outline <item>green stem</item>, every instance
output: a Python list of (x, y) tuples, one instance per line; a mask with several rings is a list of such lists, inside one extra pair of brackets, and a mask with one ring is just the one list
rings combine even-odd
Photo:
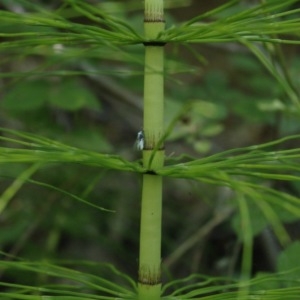
[(162, 197), (161, 193), (162, 187), (162, 180), (161, 176), (149, 175), (144, 175), (143, 178), (142, 203), (141, 219), (140, 240), (139, 272), (139, 300), (144, 300), (149, 299), (153, 300), (160, 299), (161, 287), (161, 229)]
[(155, 174), (155, 170), (162, 167), (164, 162), (164, 148), (160, 141), (163, 135), (164, 129), (164, 54), (163, 45), (154, 42), (158, 34), (164, 29), (163, 10), (163, 0), (145, 0), (145, 20), (144, 25), (146, 42), (145, 45), (145, 64), (144, 87), (144, 122), (143, 127), (145, 139), (143, 154), (143, 164), (149, 171), (143, 175), (140, 238), (139, 273), (138, 286), (139, 300), (156, 300), (160, 299), (161, 291), (161, 229), (162, 207), (162, 177)]

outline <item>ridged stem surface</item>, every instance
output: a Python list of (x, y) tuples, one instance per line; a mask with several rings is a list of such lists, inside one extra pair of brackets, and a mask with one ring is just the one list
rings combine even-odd
[(153, 42), (159, 33), (164, 30), (163, 9), (163, 0), (145, 0), (145, 17), (144, 22), (145, 36), (148, 42), (145, 43), (145, 60), (144, 83), (144, 119), (143, 128), (145, 140), (143, 154), (143, 165), (147, 168), (148, 172), (143, 175), (141, 215), (140, 238), (139, 273), (138, 286), (139, 300), (156, 300), (160, 299), (161, 293), (161, 243), (162, 211), (162, 177), (155, 174), (155, 169), (162, 167), (164, 162), (164, 155), (163, 144), (161, 140), (164, 130), (164, 52), (163, 45)]

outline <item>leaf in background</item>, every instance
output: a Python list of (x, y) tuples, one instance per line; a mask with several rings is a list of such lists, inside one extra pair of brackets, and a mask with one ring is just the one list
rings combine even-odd
[(223, 125), (219, 123), (215, 123), (211, 122), (212, 123), (205, 124), (202, 129), (201, 132), (201, 136), (209, 137), (213, 137), (219, 134), (221, 134), (224, 129), (224, 127)]
[(198, 141), (196, 141), (193, 143), (193, 147), (197, 152), (202, 153), (206, 153), (210, 151), (212, 146), (212, 143), (208, 140), (202, 139)]
[[(255, 236), (261, 232), (267, 225), (267, 221), (265, 217), (261, 211), (252, 201), (248, 201), (249, 213), (250, 214), (251, 226), (253, 236)], [(235, 214), (231, 221), (231, 224), (233, 229), (236, 233), (239, 238), (242, 239), (244, 232), (244, 227), (243, 229), (241, 225), (242, 221), (241, 218), (242, 218), (240, 214), (238, 213), (239, 214)]]
[(13, 87), (13, 89), (5, 95), (1, 104), (2, 108), (9, 110), (18, 111), (28, 111), (37, 109), (43, 106), (43, 105), (47, 100), (49, 92), (49, 87), (48, 83), (44, 80), (37, 80), (33, 81), (25, 81)]
[(197, 100), (196, 102), (195, 100), (193, 107), (192, 106), (193, 113), (197, 115), (202, 116), (209, 119), (222, 119), (225, 117), (226, 113), (225, 109), (221, 106), (217, 104), (207, 101), (201, 100)]
[(83, 108), (89, 108), (99, 110), (100, 106), (99, 102), (96, 97), (89, 89), (82, 85), (79, 81), (72, 79), (66, 79), (61, 82), (55, 85), (51, 92), (49, 96), (49, 102), (53, 105), (59, 108), (68, 110), (73, 111)]
[(284, 277), (284, 279), (289, 281), (287, 285), (290, 286), (299, 286), (300, 270), (300, 263), (299, 259), (300, 247), (300, 242), (298, 241), (292, 244), (283, 251), (280, 255), (278, 259), (277, 266), (277, 270), (280, 272), (285, 272)]

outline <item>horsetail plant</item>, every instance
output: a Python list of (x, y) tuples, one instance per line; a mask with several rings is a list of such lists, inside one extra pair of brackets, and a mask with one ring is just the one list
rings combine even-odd
[[(121, 45), (144, 44), (145, 51), (144, 64), (144, 104), (143, 129), (138, 134), (138, 149), (142, 151), (142, 167), (139, 161), (132, 162), (118, 155), (105, 154), (73, 147), (44, 137), (3, 128), (0, 138), (4, 146), (0, 148), (0, 164), (31, 164), (0, 196), (0, 214), (9, 206), (9, 202), (26, 182), (54, 190), (102, 211), (108, 210), (73, 194), (30, 178), (46, 164), (79, 164), (97, 168), (136, 173), (142, 175), (141, 211), (138, 277), (137, 282), (109, 266), (112, 273), (124, 279), (128, 288), (102, 276), (72, 269), (73, 262), (64, 261), (59, 266), (46, 262), (29, 262), (20, 259), (15, 261), (4, 259), (0, 262), (1, 268), (35, 273), (76, 283), (76, 285), (48, 283), (38, 287), (8, 282), (0, 282), (5, 289), (0, 295), (6, 299), (95, 299), (136, 299), (140, 300), (179, 299), (219, 299), (238, 300), (254, 298), (266, 300), (299, 297), (300, 290), (299, 285), (282, 287), (281, 283), (267, 290), (260, 288), (260, 284), (284, 280), (290, 271), (281, 274), (265, 275), (251, 279), (253, 237), (249, 203), (253, 202), (260, 210), (277, 235), (280, 243), (286, 246), (291, 240), (273, 206), (296, 217), (300, 216), (299, 198), (284, 191), (275, 190), (264, 181), (300, 182), (299, 171), (300, 148), (282, 150), (279, 146), (285, 143), (299, 140), (299, 135), (283, 137), (264, 144), (229, 150), (200, 158), (173, 158), (165, 166), (164, 139), (173, 129), (182, 114), (193, 107), (189, 102), (164, 131), (164, 43), (212, 43), (237, 42), (247, 47), (275, 78), (295, 108), (299, 108), (299, 97), (292, 87), (285, 73), (261, 45), (261, 43), (300, 44), (289, 35), (298, 36), (300, 23), (298, 18), (299, 8), (288, 8), (299, 2), (295, 0), (279, 0), (265, 1), (246, 9), (239, 10), (230, 16), (217, 18), (210, 22), (201, 22), (207, 17), (211, 18), (241, 1), (234, 0), (179, 25), (165, 29), (163, 0), (144, 0), (144, 36), (140, 35), (127, 23), (106, 13), (99, 7), (80, 0), (64, 0), (61, 9), (53, 12), (43, 10), (31, 1), (22, 0), (33, 12), (24, 13), (21, 18), (19, 13), (0, 10), (0, 16), (4, 25), (30, 25), (22, 31), (0, 33), (1, 38), (8, 39), (0, 43), (0, 50), (6, 54), (7, 49), (18, 54), (18, 50), (24, 46), (25, 52), (36, 55), (41, 45), (48, 46), (68, 42), (71, 50), (82, 46), (104, 57)], [(163, 177), (186, 179), (215, 186), (223, 186), (233, 191), (241, 219), (240, 225), (243, 229), (241, 240), (244, 246), (241, 262), (241, 278), (218, 278), (197, 274), (193, 274), (182, 280), (177, 280), (161, 285), (162, 195)], [(204, 235), (197, 232), (172, 254), (174, 258), (181, 256)], [(83, 16), (91, 20), (93, 25), (81, 24), (68, 19), (70, 13), (75, 16)], [(88, 71), (80, 72), (65, 70), (63, 75), (90, 75)], [(3, 77), (23, 77), (24, 73), (13, 72), (9, 74), (2, 73)], [(45, 75), (62, 75), (57, 70)], [(285, 34), (285, 39), (278, 38), (275, 34)], [(28, 75), (40, 75), (31, 70)], [(82, 47), (78, 55), (82, 59)], [(44, 32), (40, 28), (52, 29)], [(54, 54), (45, 52), (45, 56)]]
[(144, 13), (145, 49), (144, 93), (144, 118), (143, 129), (145, 141), (143, 152), (143, 165), (146, 169), (143, 179), (142, 192), (140, 238), (139, 268), (138, 277), (138, 292), (140, 300), (153, 300), (160, 299), (161, 289), (161, 236), (162, 202), (162, 176), (156, 174), (155, 169), (163, 167), (164, 160), (164, 148), (161, 140), (163, 136), (164, 127), (164, 53), (163, 48), (164, 44), (160, 42), (153, 42), (164, 28), (164, 13), (163, 0), (146, 0)]

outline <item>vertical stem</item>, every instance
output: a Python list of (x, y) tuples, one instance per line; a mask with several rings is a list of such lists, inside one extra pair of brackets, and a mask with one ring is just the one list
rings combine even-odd
[(161, 193), (162, 187), (162, 180), (161, 176), (149, 175), (145, 174), (143, 177), (142, 204), (140, 238), (139, 274), (139, 285), (138, 283), (139, 300), (156, 300), (160, 299), (161, 289), (161, 227), (162, 197)]
[(145, 18), (144, 23), (145, 37), (148, 42), (145, 43), (145, 63), (144, 86), (144, 122), (143, 126), (145, 141), (143, 153), (143, 164), (149, 171), (143, 177), (141, 215), (140, 238), (139, 272), (138, 285), (139, 300), (156, 300), (160, 299), (161, 291), (161, 240), (162, 196), (162, 177), (155, 174), (155, 170), (163, 166), (164, 160), (164, 154), (163, 145), (159, 143), (163, 135), (164, 115), (164, 56), (163, 45), (154, 41), (158, 34), (164, 29), (163, 8), (163, 0), (145, 0)]

